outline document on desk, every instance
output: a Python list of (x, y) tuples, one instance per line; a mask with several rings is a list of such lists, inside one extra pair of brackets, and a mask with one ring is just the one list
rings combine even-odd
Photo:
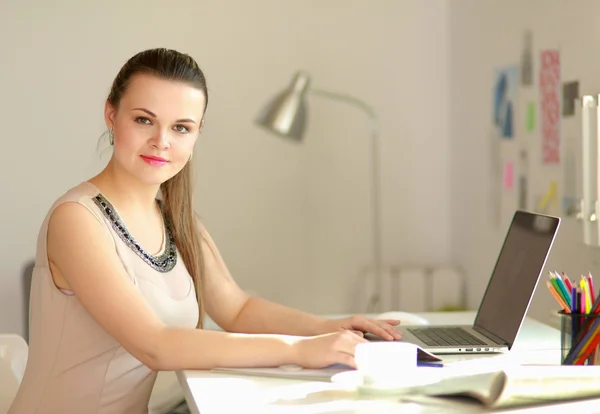
[(288, 365), (279, 367), (261, 368), (214, 368), (210, 372), (257, 376), (264, 377), (283, 378), (316, 381), (330, 381), (333, 376), (339, 373), (354, 370), (351, 367), (340, 364), (336, 364), (320, 369), (308, 369), (295, 365)]
[[(336, 364), (320, 369), (308, 369), (292, 364), (279, 367), (259, 368), (214, 368), (210, 372), (221, 373), (225, 373), (266, 377), (285, 378), (320, 381), (330, 381), (334, 375), (344, 372), (354, 370), (352, 367), (341, 364)], [(443, 367), (443, 363), (440, 358), (420, 348), (417, 348), (417, 366), (422, 367)]]
[(434, 384), (424, 386), (414, 391), (417, 394), (447, 399), (468, 397), (482, 404), (487, 408), (500, 408), (548, 403), (567, 400), (572, 400), (596, 397), (600, 397), (600, 366), (523, 366), (513, 367), (500, 371), (461, 376), (454, 376)]
[[(354, 371), (354, 368), (340, 364), (336, 364), (320, 369), (309, 369), (294, 365), (278, 367), (264, 368), (214, 368), (210, 372), (219, 373), (224, 373), (240, 375), (245, 375), (265, 377), (295, 379), (313, 381), (323, 381), (327, 382), (331, 381), (333, 376), (337, 374), (349, 371)], [(443, 367), (442, 363), (428, 362), (419, 362), (418, 366), (423, 368), (438, 367)]]

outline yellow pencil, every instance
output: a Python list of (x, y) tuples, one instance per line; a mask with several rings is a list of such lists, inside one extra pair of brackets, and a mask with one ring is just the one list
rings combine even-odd
[(589, 314), (591, 310), (591, 299), (589, 287), (587, 281), (584, 277), (582, 274), (580, 282), (580, 286), (583, 290), (584, 293), (585, 311), (586, 314)]

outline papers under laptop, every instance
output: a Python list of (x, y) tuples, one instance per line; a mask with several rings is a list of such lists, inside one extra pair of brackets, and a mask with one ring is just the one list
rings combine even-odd
[(414, 343), (433, 354), (475, 353), (491, 353), (509, 351), (513, 345), (521, 326), (560, 225), (560, 218), (523, 211), (517, 211), (514, 215), (479, 308), (473, 326), (401, 326), (397, 328), (403, 333), (403, 341)]

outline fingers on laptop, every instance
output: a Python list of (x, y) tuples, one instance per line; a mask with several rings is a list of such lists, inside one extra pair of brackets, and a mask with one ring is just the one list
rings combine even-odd
[(397, 340), (401, 338), (401, 333), (396, 330), (393, 326), (386, 321), (380, 320), (368, 320), (368, 331), (374, 334), (379, 336), (384, 339), (389, 340)]

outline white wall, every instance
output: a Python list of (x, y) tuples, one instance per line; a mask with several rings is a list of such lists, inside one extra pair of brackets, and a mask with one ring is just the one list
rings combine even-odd
[[(539, 69), (539, 54), (542, 49), (560, 49), (563, 80), (579, 80), (581, 93), (600, 93), (600, 61), (597, 56), (597, 46), (600, 41), (600, 29), (597, 23), (600, 15), (600, 3), (593, 0), (567, 2), (559, 0), (495, 1), (453, 0), (449, 10), (451, 99), (450, 108), (452, 199), (452, 255), (464, 265), (470, 275), (470, 302), (472, 307), (478, 306), (516, 205), (516, 190), (504, 193), (500, 226), (493, 226), (492, 208), (489, 192), (490, 180), (490, 139), (494, 71), (497, 67), (519, 63), (525, 29), (533, 32), (536, 83), (533, 88), (520, 88), (516, 123), (518, 139), (514, 142), (501, 142), (501, 155), (516, 160), (520, 144), (530, 148), (529, 177), (532, 184), (529, 196), (529, 209), (535, 209), (535, 202), (545, 191), (551, 179), (559, 182), (559, 195), (563, 193), (564, 162), (557, 166), (541, 166), (541, 142), (539, 129), (531, 135), (524, 132), (525, 100), (535, 99), (539, 103), (538, 75)], [(588, 271), (600, 275), (600, 250), (582, 244), (581, 224), (570, 218), (564, 218), (545, 270), (559, 270), (576, 277)], [(543, 278), (536, 292), (530, 314), (543, 320), (550, 320), (550, 314), (558, 310), (545, 285), (548, 272), (544, 272)], [(575, 118), (561, 118), (562, 140), (579, 139), (580, 110)], [(552, 214), (563, 215), (556, 203), (548, 212)]]
[(362, 311), (350, 291), (359, 268), (369, 260), (367, 119), (360, 112), (326, 101), (311, 100), (311, 122), (305, 145), (297, 146), (270, 136), (251, 125), (258, 109), (300, 69), (311, 71), (315, 86), (353, 94), (370, 102), (380, 113), (383, 135), (383, 207), (384, 257), (387, 262), (445, 262), (450, 260), (450, 235), (447, 114), (446, 101), (448, 87), (447, 10), (445, 1), (285, 1), (270, 0), (242, 1), (126, 1), (86, 2), (63, 0), (54, 2), (5, 0), (0, 3), (0, 120), (4, 145), (0, 170), (2, 193), (0, 213), (0, 331), (22, 332), (22, 294), (20, 274), (25, 261), (34, 256), (37, 231), (51, 202), (70, 187), (96, 173), (106, 160), (95, 147), (103, 130), (102, 107), (112, 79), (126, 59), (141, 49), (162, 45), (191, 53), (205, 70), (211, 92), (205, 130), (194, 159), (197, 164), (197, 205), (239, 284), (268, 298), (315, 312)]

